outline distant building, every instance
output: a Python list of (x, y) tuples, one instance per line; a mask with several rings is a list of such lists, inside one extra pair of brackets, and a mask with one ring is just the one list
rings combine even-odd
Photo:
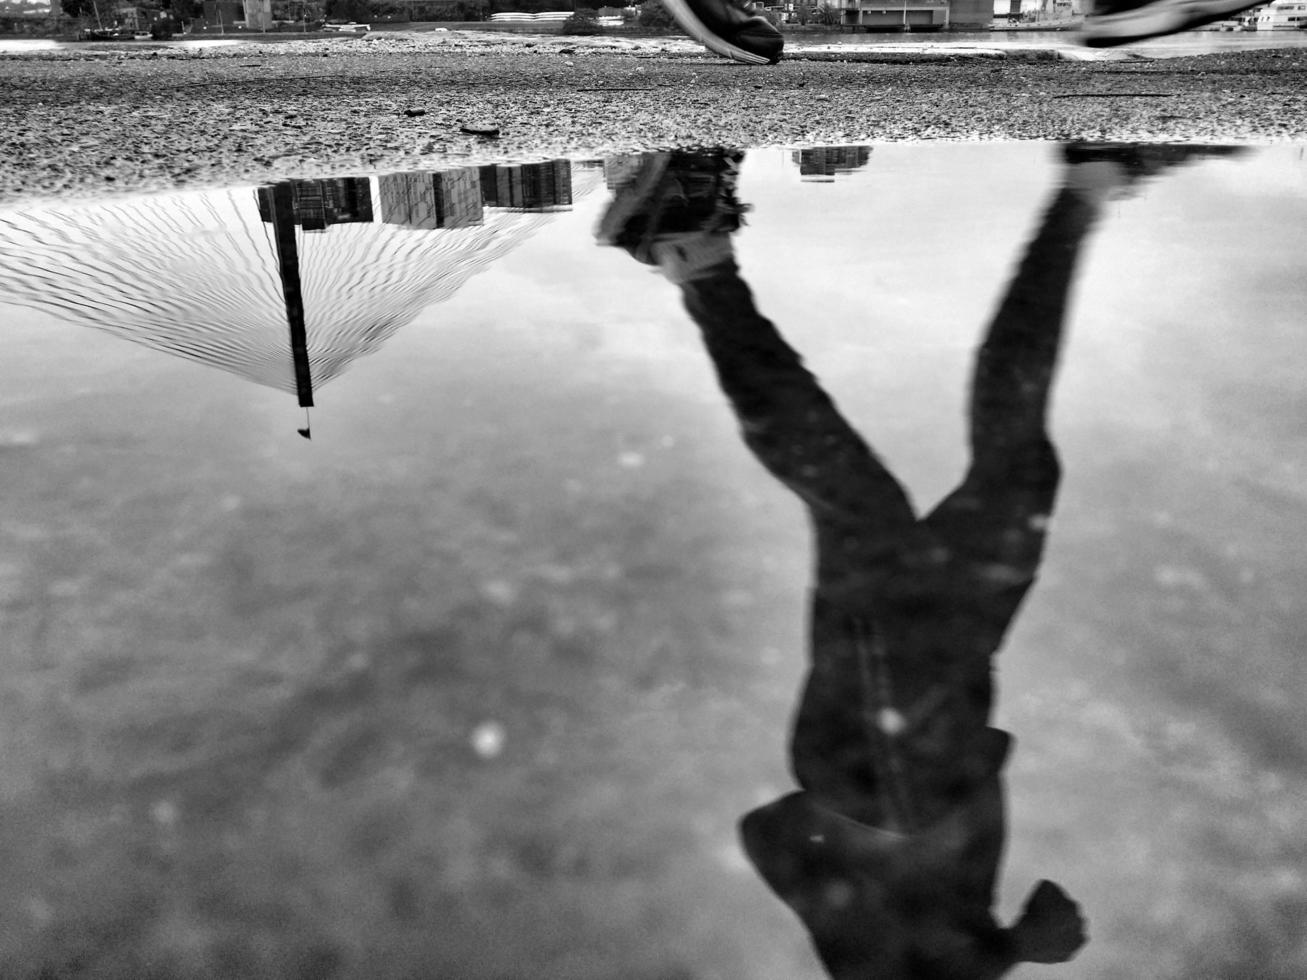
[(113, 23), (117, 26), (135, 31), (142, 32), (149, 30), (151, 12), (145, 8), (133, 5), (122, 4), (110, 7)]
[(294, 23), (314, 22), (323, 20), (323, 4), (317, 0), (271, 0), (271, 11), (273, 22)]
[[(831, 0), (840, 17), (839, 25), (843, 30), (892, 31), (907, 31), (914, 32), (947, 30), (958, 31), (987, 30), (991, 25), (997, 12), (994, 0)], [(1001, 0), (1005, 15), (1010, 3), (1024, 0)], [(1034, 2), (1054, 2), (1054, 0), (1030, 0)]]
[[(974, 0), (833, 0), (832, 4), (840, 13), (840, 27), (845, 29), (879, 31), (941, 30), (953, 25), (954, 10), (961, 5), (970, 5)], [(985, 26), (989, 25), (993, 15), (986, 15)]]
[(1014, 21), (1030, 22), (1064, 20), (1082, 15), (1085, 7), (1083, 0), (994, 0), (994, 16)]
[(271, 0), (243, 0), (245, 25), (248, 30), (266, 31), (271, 29), (273, 22)]
[(243, 0), (203, 0), (204, 20), (207, 26), (223, 29), (233, 29), (238, 23), (243, 24), (245, 16)]
[(52, 16), (58, 13), (60, 8), (55, 0), (0, 0), (0, 17), (25, 18), (43, 18)]
[(956, 31), (987, 30), (993, 22), (993, 7), (992, 0), (949, 0), (949, 29)]

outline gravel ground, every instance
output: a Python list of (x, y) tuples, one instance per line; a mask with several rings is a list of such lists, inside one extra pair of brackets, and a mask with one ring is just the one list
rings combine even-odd
[[(1307, 139), (1307, 50), (1294, 49), (1154, 60), (1118, 54), (1101, 60), (1072, 60), (1056, 50), (917, 45), (845, 52), (793, 44), (788, 58), (774, 68), (749, 68), (710, 57), (686, 38), (586, 39), (451, 31), (208, 47), (79, 47), (71, 50), (0, 56), (0, 140), (0, 202), (239, 182), (554, 156), (586, 156), (682, 145), (755, 146), (913, 140), (1107, 139), (1260, 142)], [(467, 135), (463, 126), (498, 126), (498, 139)]]

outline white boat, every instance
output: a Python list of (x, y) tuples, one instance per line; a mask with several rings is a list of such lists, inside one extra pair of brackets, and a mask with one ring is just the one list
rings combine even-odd
[(1258, 10), (1247, 19), (1249, 28), (1256, 31), (1294, 30), (1307, 28), (1307, 0), (1273, 0), (1273, 2)]

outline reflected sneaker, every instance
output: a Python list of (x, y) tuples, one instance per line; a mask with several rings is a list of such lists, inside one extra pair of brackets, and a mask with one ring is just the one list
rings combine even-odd
[(1220, 20), (1257, 5), (1259, 1), (1237, 0), (1094, 0), (1085, 20), (1082, 37), (1083, 43), (1091, 47), (1110, 47), (1150, 38), (1174, 34)]
[(784, 40), (779, 30), (764, 17), (751, 11), (744, 0), (663, 0), (664, 5), (685, 32), (715, 53), (738, 62), (756, 65), (773, 64), (780, 60)]
[(1168, 169), (1204, 158), (1233, 156), (1244, 152), (1245, 147), (1207, 144), (1129, 143), (1076, 141), (1062, 145), (1063, 160), (1068, 165), (1065, 176), (1065, 184), (1073, 189), (1107, 195), (1128, 190), (1140, 181), (1157, 175)]
[(730, 234), (740, 228), (748, 208), (736, 199), (735, 188), (743, 155), (742, 151), (694, 152), (677, 151), (645, 154), (614, 193), (614, 198), (595, 231), (599, 244), (619, 247), (644, 264), (656, 266), (672, 281), (680, 283), (698, 278), (732, 258)]

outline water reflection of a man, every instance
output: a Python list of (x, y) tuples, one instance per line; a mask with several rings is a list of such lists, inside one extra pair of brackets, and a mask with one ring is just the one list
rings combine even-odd
[(749, 446), (761, 463), (805, 502), (814, 529), (816, 576), (811, 609), (811, 663), (791, 740), (791, 765), (800, 789), (747, 814), (739, 825), (745, 849), (762, 878), (802, 919), (826, 968), (834, 978), (996, 978), (1020, 962), (1059, 963), (1070, 959), (1087, 940), (1078, 907), (1059, 886), (1044, 880), (1034, 886), (1017, 921), (1004, 928), (992, 912), (1005, 832), (1001, 774), (1012, 738), (988, 724), (993, 703), (992, 660), (1036, 575), (1059, 480), (1059, 464), (1045, 427), (1075, 259), (1106, 198), (1137, 180), (1213, 147), (1067, 146), (1064, 182), (1050, 203), (976, 354), (970, 402), (970, 465), (961, 484), (925, 517), (917, 518), (903, 489), (839, 412), (772, 323), (757, 311), (732, 255), (731, 239), (744, 211), (733, 192), (742, 153), (653, 154), (643, 158), (598, 229), (600, 240), (623, 248), (679, 285)]

